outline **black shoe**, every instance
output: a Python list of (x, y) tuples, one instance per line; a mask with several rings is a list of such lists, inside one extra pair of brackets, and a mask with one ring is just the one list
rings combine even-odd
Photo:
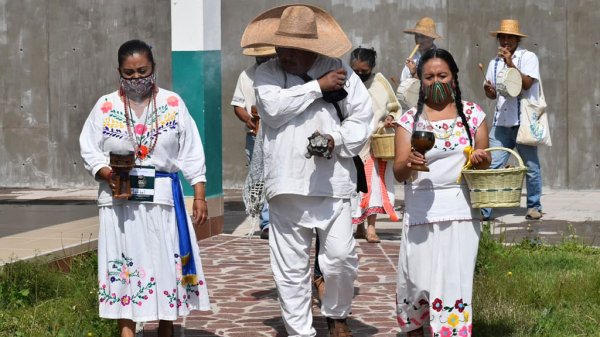
[(267, 228), (262, 230), (260, 235), (260, 239), (263, 239), (268, 240), (269, 238), (269, 229)]

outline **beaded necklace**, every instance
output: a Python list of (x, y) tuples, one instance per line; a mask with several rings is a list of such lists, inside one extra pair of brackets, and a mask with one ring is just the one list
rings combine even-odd
[[(157, 143), (158, 135), (158, 116), (156, 100), (156, 96), (153, 89), (151, 96), (151, 100), (154, 106), (153, 112), (154, 114), (154, 124), (151, 125), (152, 128), (150, 134), (152, 134), (150, 142), (151, 144), (149, 150), (147, 146), (142, 145), (142, 135), (138, 139), (135, 135), (132, 129), (133, 121), (133, 116), (129, 98), (124, 93), (122, 97), (124, 104), (125, 114), (127, 129), (135, 152), (135, 156), (142, 161), (146, 159), (153, 151)], [(148, 116), (152, 113), (148, 110), (144, 124), (146, 127)], [(148, 107), (150, 107), (150, 100), (148, 103)]]

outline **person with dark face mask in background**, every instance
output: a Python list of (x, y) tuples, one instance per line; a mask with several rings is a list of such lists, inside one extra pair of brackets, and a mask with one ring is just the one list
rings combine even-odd
[[(402, 332), (407, 332), (408, 337), (424, 336), (423, 324), (429, 323), (432, 336), (471, 336), (473, 311), (472, 304), (472, 285), (481, 227), (478, 212), (470, 207), (468, 187), (464, 181), (459, 180), (463, 165), (468, 158), (477, 168), (484, 169), (490, 165), (491, 157), (485, 150), (488, 146), (487, 126), (485, 122), (485, 113), (479, 105), (461, 99), (461, 92), (458, 79), (458, 68), (451, 54), (444, 49), (431, 49), (423, 55), (416, 72), (422, 82), (417, 107), (410, 109), (397, 119), (395, 146), (394, 174), (397, 180), (405, 184), (405, 208), (402, 230), (402, 242), (398, 264), (397, 299), (397, 321)], [(425, 131), (433, 134), (433, 148), (424, 156), (411, 146), (411, 137), (415, 131)], [(430, 171), (416, 171), (416, 166), (426, 164)]]
[[(387, 214), (392, 221), (398, 221), (399, 217), (394, 209), (394, 178), (391, 163), (385, 160), (375, 158), (371, 150), (371, 144), (370, 140), (359, 154), (365, 163), (366, 178), (369, 186), (367, 193), (361, 193), (359, 205), (353, 212), (353, 222), (357, 227), (354, 237), (358, 239), (364, 239), (371, 244), (380, 242), (375, 227), (377, 214)], [(353, 50), (350, 56), (350, 64), (353, 70), (359, 77), (368, 90), (372, 100), (373, 116), (371, 127), (375, 133), (395, 128), (393, 122), (400, 107), (392, 88), (389, 83), (381, 73), (374, 74), (373, 70), (376, 64), (376, 50), (359, 47)], [(365, 220), (368, 226), (365, 231)]]
[[(99, 310), (100, 317), (118, 320), (120, 337), (134, 337), (136, 322), (159, 320), (158, 337), (173, 336), (173, 321), (195, 310), (210, 311), (208, 293), (193, 225), (203, 225), (207, 219), (207, 206), (205, 196), (206, 169), (202, 143), (195, 123), (182, 100), (176, 93), (160, 88), (156, 84), (156, 67), (150, 46), (141, 40), (131, 40), (123, 44), (118, 51), (119, 90), (103, 96), (96, 103), (85, 123), (79, 139), (84, 166), (100, 184), (98, 196), (99, 216), (98, 254)], [(183, 176), (194, 188), (193, 213), (191, 219), (186, 211), (178, 171), (182, 172)], [(114, 154), (125, 155), (135, 164), (127, 176), (122, 176), (112, 160)], [(131, 194), (123, 199), (115, 192), (121, 190), (122, 178), (131, 184)]]

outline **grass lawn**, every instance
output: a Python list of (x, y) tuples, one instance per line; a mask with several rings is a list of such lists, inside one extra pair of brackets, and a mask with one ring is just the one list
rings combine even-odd
[[(600, 336), (600, 249), (591, 248), (570, 240), (556, 246), (545, 246), (536, 241), (525, 241), (518, 245), (505, 246), (492, 239), (489, 234), (482, 234), (476, 273), (473, 306), (475, 310), (474, 329), (476, 337), (539, 336)], [(70, 273), (64, 273), (49, 267), (45, 262), (17, 262), (0, 268), (0, 336), (22, 337), (37, 336), (118, 336), (116, 321), (98, 318), (97, 297), (96, 255), (94, 253), (73, 259)]]
[(99, 319), (98, 315), (97, 294), (98, 285), (97, 280), (97, 264), (96, 253), (85, 256), (77, 257), (70, 262), (71, 273), (64, 273), (54, 268), (49, 268), (47, 263), (42, 261), (34, 262), (18, 262), (0, 267), (0, 337), (32, 337), (55, 336), (59, 337), (118, 336), (116, 321)]
[(538, 240), (526, 240), (516, 246), (504, 246), (490, 238), (489, 234), (482, 234), (474, 287), (474, 328), (475, 336), (570, 336), (600, 336), (600, 249), (588, 247), (571, 240), (552, 246), (541, 245)]

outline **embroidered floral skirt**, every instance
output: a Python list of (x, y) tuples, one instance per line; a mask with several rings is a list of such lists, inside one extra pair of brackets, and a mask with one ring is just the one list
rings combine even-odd
[(472, 335), (473, 309), (471, 303), (474, 271), (480, 234), (480, 221), (447, 221), (439, 223), (409, 226), (404, 224), (403, 228), (398, 269), (397, 296), (397, 320), (402, 332), (406, 332), (429, 324), (432, 337), (445, 337), (454, 336), (467, 337)]
[(193, 310), (210, 310), (209, 298), (200, 260), (199, 250), (191, 221), (188, 220), (198, 279), (197, 283), (183, 285), (181, 281), (182, 277), (181, 262), (175, 213), (172, 206), (155, 204), (130, 203), (120, 206), (103, 206), (98, 209), (100, 222), (98, 244), (99, 317), (117, 319), (129, 319), (139, 322), (158, 320), (175, 320), (180, 316), (186, 316)]
[(353, 218), (352, 223), (355, 225), (363, 223), (369, 215), (376, 214), (388, 214), (393, 221), (398, 221), (398, 216), (394, 209), (395, 196), (393, 168), (393, 161), (383, 161), (376, 159), (371, 155), (365, 163), (365, 170), (368, 188), (368, 193), (360, 193), (360, 199), (358, 203), (359, 206), (354, 209), (352, 214)]

